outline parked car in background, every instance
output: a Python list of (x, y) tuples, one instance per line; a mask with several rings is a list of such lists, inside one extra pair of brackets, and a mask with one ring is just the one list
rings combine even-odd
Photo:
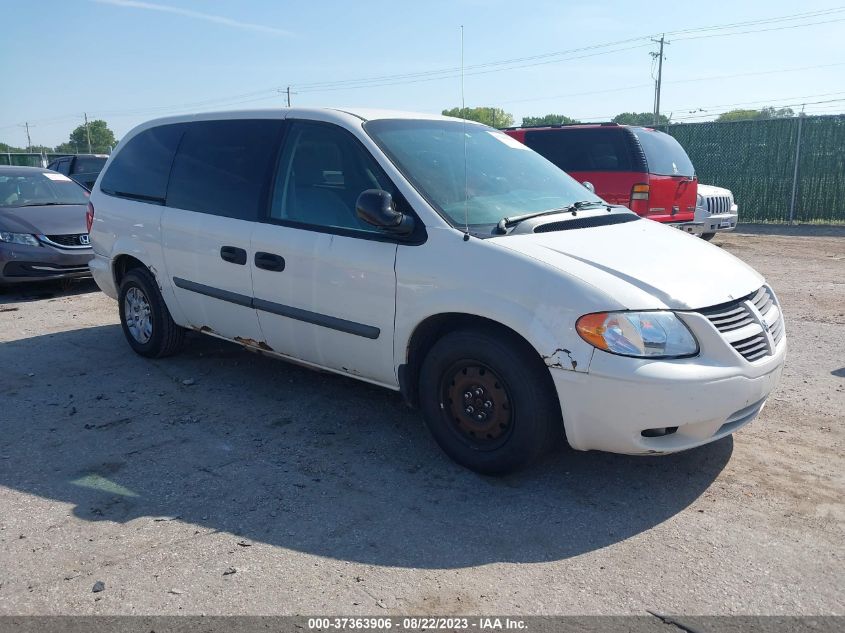
[(47, 166), (48, 169), (56, 171), (69, 177), (85, 187), (90, 191), (97, 177), (108, 159), (108, 155), (100, 154), (79, 154), (69, 156), (61, 157), (50, 162)]
[(82, 186), (62, 174), (36, 167), (16, 167), (0, 166), (0, 285), (40, 280), (75, 278), (91, 275), (87, 264), (92, 256), (86, 224), (88, 193)]
[(504, 132), (536, 151), (579, 181), (591, 183), (596, 193), (609, 202), (626, 206), (639, 215), (660, 222), (670, 224), (690, 233), (700, 233), (701, 226), (695, 221), (697, 179), (693, 165), (681, 145), (671, 135), (649, 128), (609, 123), (507, 128)]
[(139, 125), (124, 137), (91, 193), (92, 274), (103, 292), (115, 299), (126, 340), (137, 354), (153, 358), (175, 353), (189, 329), (236, 342), (252, 350), (396, 390), (419, 407), (435, 440), (458, 463), (484, 473), (507, 473), (535, 459), (565, 434), (572, 447), (638, 454), (668, 453), (699, 446), (729, 435), (756, 417), (779, 378), (787, 348), (780, 305), (760, 274), (725, 251), (603, 201), (550, 162), (504, 133), (477, 123), (414, 113), (295, 108), (176, 116)]
[(719, 232), (735, 230), (738, 220), (738, 207), (730, 190), (715, 186), (698, 184), (698, 190), (696, 212), (696, 222), (703, 226), (701, 237), (706, 240), (710, 240)]

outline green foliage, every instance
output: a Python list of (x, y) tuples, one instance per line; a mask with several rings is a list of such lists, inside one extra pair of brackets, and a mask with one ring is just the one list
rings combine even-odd
[[(654, 126), (655, 122), (653, 113), (649, 112), (635, 113), (637, 112), (625, 112), (615, 116), (612, 121), (619, 124), (641, 126)], [(669, 122), (669, 118), (661, 113), (658, 117), (658, 126), (667, 125)]]
[(533, 116), (523, 117), (522, 122), (522, 126), (526, 127), (535, 126), (542, 126), (559, 125), (579, 123), (579, 121), (570, 117), (560, 114), (548, 114), (543, 116)]
[(108, 127), (105, 121), (101, 120), (94, 120), (89, 122), (87, 133), (85, 124), (80, 125), (72, 131), (68, 142), (61, 144), (56, 147), (56, 152), (61, 153), (88, 153), (88, 134), (90, 134), (91, 150), (92, 153), (109, 153), (113, 147), (117, 144), (114, 134)]
[(0, 152), (12, 152), (10, 153), (19, 152), (26, 152), (26, 149), (20, 148), (13, 146), (0, 142)]
[(490, 107), (486, 107), (464, 108), (457, 107), (441, 111), (443, 115), (479, 122), (495, 128), (512, 126), (514, 122), (513, 115), (500, 108)]
[(778, 108), (767, 106), (759, 110), (751, 109), (735, 109), (724, 113), (718, 116), (716, 120), (718, 122), (740, 121), (749, 120), (762, 120), (786, 118), (794, 117), (795, 112), (789, 107)]

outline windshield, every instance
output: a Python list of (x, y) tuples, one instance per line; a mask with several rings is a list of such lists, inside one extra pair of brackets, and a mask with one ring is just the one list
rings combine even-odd
[(686, 152), (676, 139), (668, 134), (654, 130), (634, 127), (631, 128), (642, 146), (646, 157), (649, 173), (658, 175), (681, 176), (691, 177), (695, 175), (695, 170)]
[(597, 196), (537, 153), (499, 131), (480, 125), (455, 121), (398, 119), (372, 121), (365, 124), (365, 129), (403, 174), (428, 201), (457, 228), (466, 224), (472, 227), (495, 225), (504, 217), (565, 208), (578, 201), (601, 201)]
[(83, 187), (61, 174), (50, 172), (33, 172), (25, 174), (6, 174), (0, 175), (0, 207), (5, 208), (58, 204), (83, 205), (87, 204), (88, 200), (87, 192)]

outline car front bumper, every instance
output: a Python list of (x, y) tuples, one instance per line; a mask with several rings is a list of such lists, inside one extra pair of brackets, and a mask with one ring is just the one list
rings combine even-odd
[(5, 243), (0, 243), (0, 283), (6, 284), (23, 283), (39, 280), (69, 279), (91, 276), (88, 264), (94, 254), (90, 248), (83, 249), (63, 250), (48, 245), (34, 246)]
[[(732, 351), (718, 350), (717, 354), (686, 359), (649, 361), (618, 356), (599, 351), (595, 352), (587, 374), (553, 368), (551, 372), (560, 402), (568, 441), (573, 448), (580, 450), (598, 450), (628, 454), (655, 454), (676, 452), (696, 447), (725, 437), (747, 424), (760, 413), (769, 395), (778, 384), (786, 354), (786, 336), (771, 355), (751, 363)], [(660, 428), (669, 433), (653, 436)]]
[(735, 229), (738, 221), (738, 213), (734, 212), (711, 215), (704, 218), (702, 222), (704, 227), (703, 233), (714, 233), (727, 231), (731, 231)]
[(695, 235), (700, 235), (705, 232), (704, 230), (704, 226), (701, 222), (693, 221), (694, 222), (667, 223), (668, 225), (678, 229), (684, 232), (689, 233)]

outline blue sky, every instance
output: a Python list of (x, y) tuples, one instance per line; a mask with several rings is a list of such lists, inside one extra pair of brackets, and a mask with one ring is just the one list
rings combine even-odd
[[(119, 137), (136, 124), (158, 116), (193, 111), (284, 106), (285, 96), (276, 90), (292, 85), (294, 105), (383, 107), (433, 112), (460, 104), (460, 82), (455, 72), (417, 77), (417, 83), (373, 82), (365, 87), (310, 85), (320, 83), (444, 70), (460, 65), (460, 24), (465, 26), (465, 66), (584, 48), (659, 33), (833, 9), (840, 12), (733, 30), (778, 30), (685, 40), (716, 31), (670, 35), (664, 65), (663, 111), (677, 120), (701, 120), (741, 103), (751, 107), (808, 102), (807, 113), (845, 112), (845, 85), (845, 3), (773, 0), (762, 2), (604, 2), (467, 0), (323, 2), (188, 0), (4, 0), (0, 66), (4, 86), (0, 100), (0, 141), (25, 147), (26, 137), (21, 122), (30, 121), (33, 144), (53, 145), (67, 140), (69, 132), (82, 121), (82, 113), (106, 120)], [(517, 122), (525, 115), (554, 112), (584, 119), (608, 118), (622, 111), (651, 111), (652, 101), (650, 46), (637, 42), (467, 71), (465, 82), (466, 105), (497, 105), (514, 114)], [(811, 26), (786, 29), (780, 27), (813, 22)]]

